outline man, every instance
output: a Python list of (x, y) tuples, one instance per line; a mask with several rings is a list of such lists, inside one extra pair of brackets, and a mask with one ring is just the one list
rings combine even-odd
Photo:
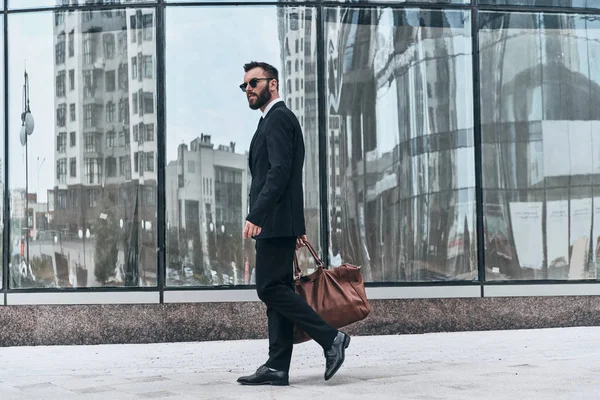
[(256, 283), (258, 296), (267, 306), (269, 344), (269, 358), (254, 374), (238, 378), (238, 382), (247, 385), (289, 385), (288, 375), (293, 347), (294, 325), (296, 324), (323, 347), (326, 360), (325, 380), (329, 380), (342, 365), (350, 339), (348, 335), (331, 327), (293, 290), (293, 259), (296, 249), (303, 246), (306, 239), (303, 203), (302, 172), (305, 153), (303, 137), (297, 117), (284, 105), (278, 93), (278, 70), (267, 63), (252, 62), (245, 65), (244, 83), (239, 86), (245, 92), (251, 110), (261, 109), (262, 115), (250, 146), (249, 163), (252, 180), (250, 192), (250, 211), (246, 219), (243, 235), (245, 239), (251, 237), (256, 240)]

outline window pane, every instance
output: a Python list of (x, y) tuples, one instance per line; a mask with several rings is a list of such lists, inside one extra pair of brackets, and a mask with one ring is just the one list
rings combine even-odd
[[(307, 32), (316, 32), (316, 15), (314, 9), (306, 7), (236, 7), (232, 8), (167, 8), (167, 119), (168, 123), (166, 180), (167, 236), (167, 284), (172, 286), (185, 285), (214, 285), (254, 283), (255, 252), (253, 240), (242, 240), (242, 231), (247, 214), (250, 182), (247, 153), (261, 113), (249, 109), (246, 96), (238, 88), (244, 77), (243, 65), (253, 60), (266, 61), (280, 70), (279, 80), (282, 99), (305, 97), (304, 107), (292, 109), (302, 124), (306, 151), (304, 170), (304, 191), (305, 219), (310, 240), (318, 249), (320, 227), (317, 117), (316, 68), (294, 72), (282, 69), (281, 65), (300, 59), (306, 64), (316, 65), (316, 36)], [(310, 82), (312, 89), (283, 88), (283, 82), (298, 78)], [(299, 39), (311, 44), (310, 49), (295, 51), (289, 44)], [(302, 252), (301, 263), (306, 268), (315, 266)], [(198, 42), (197, 37), (219, 37), (219, 41)], [(300, 15), (305, 16), (297, 26), (291, 23)], [(201, 87), (202, 96), (189, 87)], [(256, 46), (256, 38), (262, 38), (260, 46)], [(142, 138), (144, 134), (140, 129), (137, 138)]]
[[(4, 220), (4, 205), (5, 183), (6, 172), (5, 171), (4, 156), (0, 162), (0, 195), (2, 196), (0, 200), (0, 239), (3, 243), (5, 221)], [(0, 112), (4, 115), (4, 70), (0, 71), (0, 79), (3, 81), (0, 84)], [(4, 141), (4, 126), (0, 131), (3, 135), (0, 139), (0, 154), (5, 154)], [(4, 25), (2, 20), (0, 23), (0, 29), (2, 33), (0, 33), (0, 39), (3, 39)], [(3, 288), (3, 268), (0, 272), (0, 281), (1, 279), (0, 288)], [(0, 52), (0, 63), (4, 64), (4, 52)], [(3, 249), (0, 249), (0, 260), (4, 263)], [(10, 252), (12, 249), (12, 245), (8, 247)]]
[[(126, 42), (127, 50), (122, 52), (109, 50), (113, 58), (102, 58), (108, 43), (124, 29), (131, 33), (128, 16), (141, 17), (154, 14), (154, 9), (124, 9), (122, 16), (106, 11), (92, 11), (93, 26), (83, 21), (82, 12), (74, 11), (65, 14), (60, 25), (55, 25), (55, 14), (48, 12), (9, 15), (11, 85), (9, 110), (11, 117), (10, 147), (11, 231), (11, 288), (45, 287), (140, 286), (156, 286), (156, 203), (144, 199), (143, 192), (156, 189), (156, 175), (154, 171), (131, 173), (132, 154), (137, 151), (156, 152), (155, 142), (131, 146), (124, 140), (115, 140), (130, 131), (130, 124), (156, 124), (155, 114), (129, 116), (130, 99), (142, 86), (136, 82), (115, 86), (115, 71), (128, 66), (131, 54), (146, 53), (153, 57), (154, 46), (140, 46)], [(35, 128), (24, 142), (19, 140), (23, 99), (24, 71), (23, 60), (27, 60), (28, 95), (31, 112), (35, 119)], [(74, 38), (73, 57), (66, 56), (60, 64), (55, 64), (57, 48), (52, 46), (68, 27)], [(152, 93), (155, 83), (144, 84), (145, 92)], [(67, 70), (71, 76), (68, 90), (64, 90)]]
[(600, 61), (600, 21), (585, 16), (536, 13), (490, 13), (481, 14), (483, 24), (479, 33), (481, 61), (481, 110), (482, 120), (484, 205), (486, 278), (492, 280), (547, 279), (596, 279), (600, 246), (600, 203), (598, 185), (600, 181), (600, 118), (597, 111), (600, 106), (600, 70), (596, 67)]
[[(331, 239), (330, 253), (333, 266), (345, 262), (363, 266), (365, 280), (377, 282), (447, 280), (472, 280), (477, 278), (475, 211), (470, 13), (463, 11), (423, 11), (415, 9), (395, 10), (384, 8), (326, 8), (327, 77), (329, 210)], [(311, 71), (315, 66), (305, 63)]]
[[(66, 8), (69, 6), (75, 6), (79, 5), (81, 6), (89, 4), (98, 4), (98, 1), (90, 0), (8, 0), (8, 9), (23, 9), (32, 8), (49, 7)], [(156, 3), (158, 0), (108, 0), (103, 2), (106, 4), (115, 4)], [(120, 17), (121, 10), (104, 10), (104, 16), (109, 17)], [(59, 19), (65, 17), (56, 17)]]
[(548, 7), (562, 7), (585, 8), (596, 9), (600, 8), (600, 3), (596, 0), (478, 0), (478, 3), (484, 5), (512, 5), (525, 6)]

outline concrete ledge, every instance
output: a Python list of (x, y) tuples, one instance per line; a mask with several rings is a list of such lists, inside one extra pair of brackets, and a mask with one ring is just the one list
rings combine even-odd
[(367, 299), (422, 299), (445, 298), (470, 298), (481, 297), (481, 285), (465, 285), (463, 286), (430, 286), (378, 287), (366, 287)]
[[(407, 286), (389, 287), (366, 287), (367, 298), (374, 300), (381, 299), (453, 298), (474, 297), (481, 297), (481, 289), (480, 285), (458, 285), (454, 286), (425, 286), (411, 287)], [(164, 292), (164, 303), (203, 302), (260, 302), (255, 289), (239, 289), (235, 290), (169, 290)], [(600, 291), (600, 285), (597, 285), (599, 293)]]
[(260, 302), (255, 289), (239, 289), (235, 290), (169, 290), (164, 292), (164, 303), (186, 303), (209, 302)]
[(110, 292), (91, 292), (79, 291), (81, 292), (67, 293), (62, 292), (30, 293), (26, 292), (22, 293), (7, 293), (7, 305), (46, 305), (50, 304), (55, 305), (94, 304), (158, 304), (160, 301), (158, 292), (120, 292), (116, 291)]
[(484, 292), (486, 297), (519, 297), (542, 296), (600, 296), (600, 285), (595, 283), (588, 284), (547, 284), (525, 285), (488, 285), (484, 286)]
[[(248, 339), (266, 338), (267, 334), (266, 325), (266, 309), (261, 302), (201, 302), (199, 303), (159, 304), (61, 305), (29, 305), (0, 307), (0, 346), (101, 344), (108, 343), (140, 343)], [(372, 312), (367, 319), (346, 328), (347, 332), (353, 335), (405, 334), (435, 332), (539, 328), (578, 326), (600, 326), (600, 297), (596, 296), (527, 297), (371, 300)]]

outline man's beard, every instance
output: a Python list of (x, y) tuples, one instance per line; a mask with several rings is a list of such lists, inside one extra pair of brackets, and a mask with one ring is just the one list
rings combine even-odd
[(250, 102), (251, 98), (248, 98), (249, 106), (250, 108), (254, 110), (259, 109), (266, 104), (271, 100), (272, 95), (270, 91), (266, 89), (264, 89), (259, 93), (257, 94), (257, 98), (255, 103)]

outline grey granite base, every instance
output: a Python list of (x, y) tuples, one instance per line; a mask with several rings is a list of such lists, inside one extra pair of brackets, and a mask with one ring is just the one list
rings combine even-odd
[[(0, 346), (43, 345), (70, 345), (116, 343), (137, 343), (249, 339), (265, 338), (267, 334), (266, 325), (266, 309), (261, 303), (253, 302), (233, 303), (197, 303), (136, 305), (0, 306)], [(585, 297), (462, 298), (458, 299), (371, 300), (372, 312), (368, 318), (343, 329), (352, 335), (405, 334), (450, 331), (491, 330), (600, 325), (600, 297)]]

